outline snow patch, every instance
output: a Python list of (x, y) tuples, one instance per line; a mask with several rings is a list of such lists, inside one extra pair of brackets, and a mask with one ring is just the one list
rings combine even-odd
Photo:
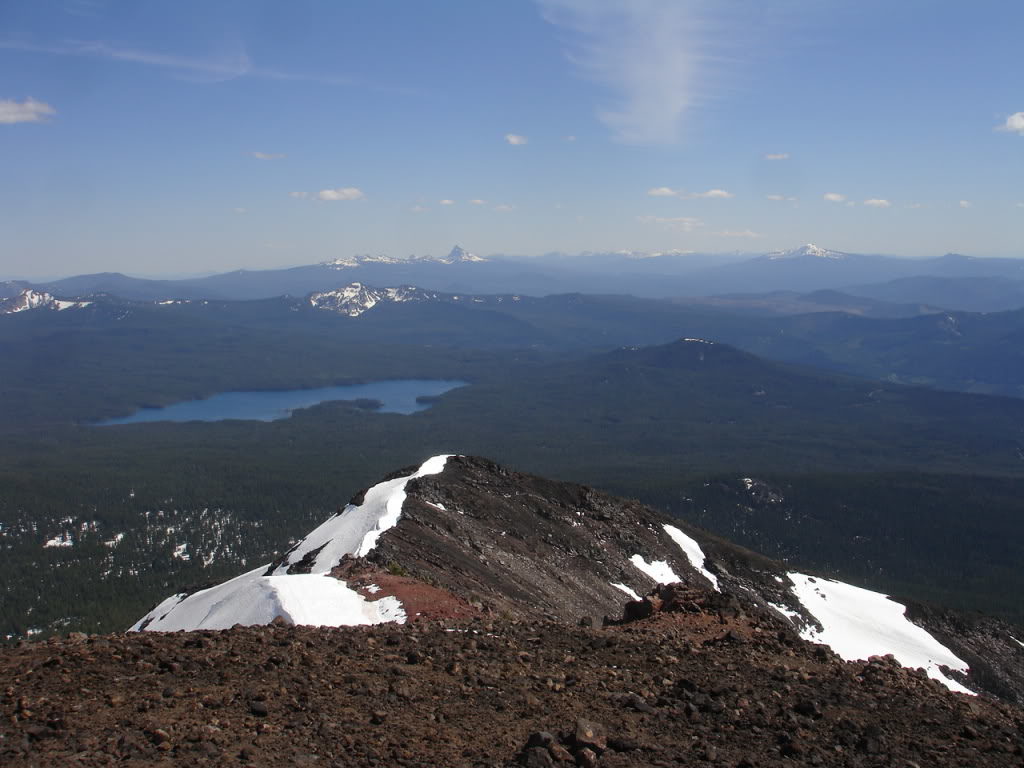
[(633, 589), (624, 584), (620, 583), (610, 582), (611, 586), (623, 592), (627, 595), (634, 600), (640, 600), (641, 598)]
[[(267, 624), (279, 615), (297, 624), (336, 626), (390, 622), (405, 623), (406, 615), (400, 600), (390, 596), (372, 601), (328, 574), (346, 553), (363, 557), (373, 549), (381, 535), (398, 523), (406, 496), (405, 488), (410, 479), (442, 472), (449, 456), (440, 454), (427, 460), (412, 474), (380, 483), (367, 490), (360, 505), (351, 504), (320, 526), (288, 552), (283, 562), (270, 572), (271, 565), (264, 565), (220, 585), (188, 595), (179, 594), (165, 600), (133, 626), (133, 630), (166, 631), (227, 628), (235, 624)], [(289, 573), (289, 567), (308, 557), (311, 561), (309, 573)], [(175, 548), (175, 556), (187, 558), (183, 544)], [(380, 589), (372, 584), (371, 594)]]
[(329, 519), (313, 531), (288, 552), (283, 563), (275, 569), (274, 575), (284, 575), (292, 565), (318, 549), (310, 574), (327, 574), (347, 553), (363, 558), (373, 549), (380, 535), (398, 523), (406, 496), (405, 487), (410, 480), (426, 475), (438, 474), (443, 471), (448, 455), (431, 457), (413, 474), (380, 483), (367, 490), (361, 505), (346, 505), (342, 512)]
[(57, 548), (72, 547), (74, 543), (70, 533), (69, 532), (65, 532), (44, 542), (43, 548)]
[(389, 622), (404, 623), (407, 617), (401, 604), (395, 597), (386, 597), (376, 601), (369, 601), (342, 581), (327, 576), (312, 574), (296, 574), (284, 576), (263, 576), (267, 566), (262, 566), (225, 583), (187, 596), (177, 595), (164, 601), (132, 627), (130, 631), (169, 631), (205, 629), (227, 629), (235, 624), (250, 625), (268, 624), (279, 615), (296, 624), (320, 626), (341, 626), (375, 624)]
[(666, 532), (680, 548), (686, 556), (692, 567), (702, 574), (712, 585), (715, 591), (721, 591), (716, 576), (704, 567), (706, 558), (699, 544), (675, 526), (665, 524), (663, 527)]
[(905, 667), (925, 669), (930, 677), (941, 682), (953, 691), (972, 694), (966, 687), (942, 673), (939, 667), (943, 665), (962, 672), (968, 672), (968, 665), (923, 629), (906, 619), (905, 606), (889, 599), (886, 595), (836, 581), (790, 572), (788, 576), (793, 585), (792, 591), (806, 610), (821, 624), (822, 630), (808, 626), (800, 633), (804, 639), (828, 646), (847, 661), (867, 659), (871, 656), (891, 654)]
[(660, 584), (668, 584), (679, 582), (680, 578), (674, 573), (667, 561), (653, 561), (648, 563), (641, 555), (635, 554), (630, 558), (630, 562), (638, 569)]

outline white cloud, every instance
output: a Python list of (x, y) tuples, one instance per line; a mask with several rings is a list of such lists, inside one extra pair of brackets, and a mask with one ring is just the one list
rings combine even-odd
[(360, 189), (353, 187), (344, 187), (346, 188), (327, 189), (321, 190), (318, 194), (318, 199), (325, 201), (350, 201), (364, 198), (364, 194)]
[(719, 237), (740, 238), (758, 238), (763, 236), (762, 234), (754, 232), (748, 229), (749, 230), (726, 230), (714, 232), (712, 234)]
[(499, 204), (494, 206), (493, 210), (499, 212), (508, 212), (514, 210), (514, 206), (509, 204)]
[(764, 160), (786, 160), (790, 158), (789, 153), (770, 153), (764, 155)]
[(973, 202), (966, 200), (959, 200), (959, 207), (963, 209), (968, 209), (973, 207)]
[(537, 0), (544, 18), (565, 33), (568, 57), (581, 76), (605, 87), (613, 94), (613, 106), (598, 112), (598, 117), (611, 131), (616, 140), (633, 144), (666, 144), (675, 142), (683, 113), (702, 95), (697, 83), (699, 65), (708, 59), (696, 38), (710, 39), (709, 19), (696, 17), (696, 2), (652, 0)]
[(412, 206), (409, 210), (415, 213), (419, 213), (424, 212), (428, 210), (428, 208), (418, 204)]
[(830, 202), (843, 202), (846, 200), (846, 196), (842, 194), (838, 193), (831, 192), (823, 194), (823, 199)]
[(794, 196), (787, 196), (780, 194), (766, 194), (766, 199), (773, 201), (778, 201), (797, 202), (798, 198)]
[(450, 206), (455, 204), (455, 201), (450, 199), (443, 199), (439, 201), (439, 204), (443, 206)]
[(718, 189), (716, 188), (703, 192), (687, 194), (687, 197), (692, 198), (726, 199), (734, 197), (734, 194), (722, 189)]
[(286, 155), (282, 153), (268, 153), (255, 151), (251, 153), (251, 156), (257, 159), (262, 160), (269, 160), (282, 159), (286, 157)]
[(524, 136), (511, 133), (509, 133), (503, 137), (508, 144), (516, 146), (528, 144), (528, 138)]
[(648, 215), (638, 217), (638, 221), (644, 223), (661, 225), (673, 229), (677, 229), (686, 232), (691, 232), (698, 227), (703, 226), (703, 221), (698, 218), (692, 217), (661, 217)]
[(13, 100), (0, 100), (0, 124), (32, 123), (43, 122), (49, 117), (56, 114), (55, 108), (48, 104), (29, 97), (21, 102)]
[(305, 199), (308, 197), (308, 193), (304, 191), (293, 191), (289, 192), (289, 196), (293, 198), (300, 199)]
[(891, 207), (890, 201), (886, 199), (879, 199), (876, 198), (872, 199), (867, 199), (863, 201), (864, 206), (879, 208), (887, 208)]
[(469, 203), (475, 205), (485, 205), (487, 201), (483, 199), (475, 198), (477, 199), (473, 199), (469, 200)]
[(996, 130), (1010, 132), (1014, 132), (1024, 136), (1024, 111), (1013, 114), (1007, 117), (1004, 124), (997, 126)]
[(656, 187), (648, 190), (647, 195), (655, 197), (679, 197), (687, 199), (705, 198), (712, 199), (727, 199), (735, 196), (726, 190), (716, 188), (708, 190), (704, 192), (688, 192), (667, 187)]
[(925, 206), (924, 205), (920, 203), (911, 203), (906, 206), (909, 209), (921, 209)]

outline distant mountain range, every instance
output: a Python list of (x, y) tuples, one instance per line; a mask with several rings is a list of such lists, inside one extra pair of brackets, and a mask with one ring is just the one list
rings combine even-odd
[(260, 299), (287, 294), (297, 296), (337, 289), (339, 271), (351, 282), (373, 285), (415, 285), (423, 289), (453, 293), (549, 295), (570, 292), (635, 295), (641, 297), (700, 297), (785, 291), (803, 293), (832, 289), (898, 304), (920, 304), (953, 309), (992, 311), (1024, 306), (1024, 260), (983, 258), (952, 254), (930, 259), (909, 259), (867, 254), (851, 254), (809, 244), (798, 248), (755, 256), (626, 252), (569, 254), (551, 253), (537, 258), (497, 257), (482, 258), (456, 245), (447, 256), (400, 259), (382, 255), (341, 258), (313, 265), (273, 270), (242, 270), (195, 279), (159, 280), (136, 278), (117, 273), (81, 275), (43, 283), (6, 283), (0, 295), (25, 287), (57, 296), (80, 297), (102, 292), (134, 300), (183, 299)]

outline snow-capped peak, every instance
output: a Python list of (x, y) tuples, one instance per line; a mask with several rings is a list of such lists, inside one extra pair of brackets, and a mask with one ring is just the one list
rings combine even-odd
[(357, 317), (381, 302), (399, 303), (413, 301), (426, 301), (437, 298), (437, 294), (412, 286), (403, 286), (395, 288), (373, 288), (358, 282), (353, 282), (342, 288), (331, 291), (311, 293), (308, 298), (310, 305), (316, 308), (331, 311), (351, 317)]
[(464, 249), (459, 245), (455, 245), (450, 252), (447, 257), (437, 260), (444, 263), (475, 262), (484, 262), (488, 260), (483, 258)]
[(787, 250), (773, 251), (766, 255), (769, 260), (790, 259), (794, 258), (807, 257), (835, 260), (841, 260), (847, 258), (849, 254), (820, 247), (812, 243), (808, 243), (798, 248)]
[(93, 303), (88, 301), (71, 301), (58, 299), (46, 292), (38, 291), (29, 288), (24, 290), (18, 295), (8, 299), (0, 301), (0, 314), (10, 314), (35, 309), (48, 309), (60, 311), (70, 309), (83, 308)]

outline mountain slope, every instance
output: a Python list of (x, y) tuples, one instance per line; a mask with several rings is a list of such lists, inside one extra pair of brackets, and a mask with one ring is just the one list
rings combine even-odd
[[(906, 607), (874, 592), (792, 571), (725, 542), (693, 530), (650, 509), (582, 487), (516, 473), (481, 459), (439, 456), (373, 486), (274, 562), (219, 586), (169, 598), (135, 624), (135, 630), (224, 629), (238, 622), (266, 624), (279, 617), (293, 623), (344, 625), (415, 621), (427, 616), (461, 615), (468, 607), (517, 618), (618, 616), (627, 597), (626, 615), (648, 615), (673, 598), (667, 593), (639, 600), (659, 584), (682, 582), (691, 602), (699, 593), (718, 603), (774, 615), (779, 622), (853, 660), (890, 652), (906, 666), (919, 667), (954, 691), (978, 690), (994, 685), (1007, 692), (1024, 674), (1008, 627), (997, 637), (946, 637), (949, 648), (929, 634), (927, 614), (916, 625), (905, 617)], [(970, 643), (972, 666), (960, 659), (955, 649)]]

